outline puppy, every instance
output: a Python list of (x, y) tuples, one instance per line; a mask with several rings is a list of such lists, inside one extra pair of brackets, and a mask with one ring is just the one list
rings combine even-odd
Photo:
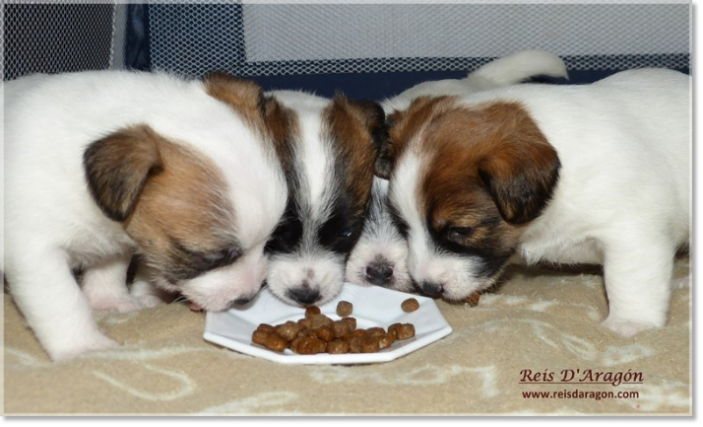
[(406, 263), (408, 250), (406, 241), (395, 224), (387, 205), (388, 187), (388, 181), (381, 178), (375, 177), (373, 181), (371, 206), (360, 238), (349, 257), (346, 268), (346, 281), (355, 284), (364, 286), (375, 285), (405, 292), (412, 292), (415, 288), (409, 275)]
[(674, 256), (678, 247), (688, 243), (690, 232), (690, 150), (691, 146), (690, 95), (691, 77), (671, 70), (645, 69), (622, 72), (587, 86), (517, 85), (461, 97), (418, 98), (408, 110), (394, 114), (387, 153), (389, 163), (377, 163), (378, 173), (391, 179), (389, 198), (403, 233), (409, 239), (409, 272), (425, 293), (456, 301), (493, 284), (509, 257), (517, 250), (528, 263), (543, 261), (555, 263), (602, 263), (610, 310), (604, 325), (623, 336), (630, 336), (647, 329), (663, 326), (666, 321)]
[[(359, 241), (350, 255), (346, 271), (346, 280), (357, 285), (377, 285), (401, 291), (409, 292), (413, 290), (413, 285), (406, 266), (407, 250), (407, 243), (394, 224), (386, 206), (387, 182), (377, 177), (374, 181), (372, 196), (372, 206)], [(381, 102), (384, 111), (388, 116), (396, 110), (406, 109), (412, 100), (420, 96), (462, 94), (469, 94), (518, 83), (529, 78), (541, 75), (568, 78), (566, 66), (558, 56), (542, 51), (522, 51), (493, 61), (480, 67), (462, 80), (445, 80), (424, 82), (413, 87), (394, 97)]]
[(369, 204), (373, 177), (374, 165), (380, 145), (385, 138), (385, 117), (381, 108), (377, 103), (350, 100), (340, 95), (331, 100), (297, 91), (275, 91), (268, 94), (279, 102), (280, 108), (267, 111), (267, 116), (276, 129), (276, 139), (289, 186), (289, 197), (284, 219), (266, 248), (270, 259), (267, 284), (275, 296), (289, 303), (303, 305), (322, 304), (333, 298), (341, 291), (346, 261), (361, 233)]
[[(185, 81), (169, 75), (118, 71), (95, 71), (49, 76), (35, 76), (5, 83), (5, 274), (11, 294), (49, 356), (56, 360), (117, 345), (99, 330), (90, 309), (127, 311), (141, 308), (142, 302), (128, 294), (124, 281), (129, 261), (135, 250), (151, 272), (153, 283), (169, 291), (179, 292), (207, 310), (225, 310), (234, 302), (248, 301), (259, 289), (267, 271), (264, 247), (284, 212), (287, 190), (285, 178), (263, 116), (263, 95), (257, 85), (217, 74), (204, 81)], [(79, 267), (84, 271), (79, 288), (71, 270)]]

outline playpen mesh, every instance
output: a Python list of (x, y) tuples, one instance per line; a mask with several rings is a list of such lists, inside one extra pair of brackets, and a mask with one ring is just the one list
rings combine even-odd
[[(275, 3), (258, 1), (227, 2), (214, 0), (206, 4), (199, 2), (156, 2), (147, 4), (143, 34), (136, 34), (138, 43), (126, 46), (146, 46), (150, 55), (148, 68), (174, 71), (184, 75), (197, 77), (214, 70), (221, 70), (244, 76), (415, 71), (471, 70), (492, 59), (518, 50), (540, 48), (562, 56), (570, 69), (581, 70), (599, 69), (612, 70), (653, 66), (687, 68), (690, 61), (690, 2), (660, 3), (546, 3), (496, 4), (457, 2), (434, 4), (430, 2), (355, 4), (336, 1)], [(125, 66), (125, 37), (136, 37), (127, 30), (136, 27), (125, 18), (125, 12), (135, 4), (42, 2), (32, 3), (3, 3), (4, 57), (4, 80), (35, 72), (60, 72), (84, 69), (120, 68)]]

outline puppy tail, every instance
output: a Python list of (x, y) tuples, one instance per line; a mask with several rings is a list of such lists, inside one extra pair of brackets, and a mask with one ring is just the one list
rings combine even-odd
[(492, 83), (499, 87), (518, 83), (529, 78), (541, 75), (553, 77), (560, 77), (568, 79), (568, 75), (566, 66), (562, 60), (556, 55), (545, 51), (536, 50), (518, 52), (495, 60), (482, 66), (470, 74), (466, 80), (470, 82), (475, 81), (478, 85), (482, 81), (487, 81)]

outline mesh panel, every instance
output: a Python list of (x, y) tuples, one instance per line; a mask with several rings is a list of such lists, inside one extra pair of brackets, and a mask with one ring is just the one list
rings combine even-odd
[(52, 73), (109, 68), (112, 64), (113, 20), (114, 4), (38, 4), (3, 4), (4, 46), (4, 80), (10, 80), (23, 75), (37, 72)]
[(520, 4), (401, 5), (297, 4), (293, 5), (239, 4), (151, 4), (149, 12), (152, 64), (154, 68), (171, 70), (198, 77), (213, 70), (222, 70), (245, 76), (263, 76), (267, 75), (471, 70), (495, 58), (518, 50), (540, 48), (560, 55), (571, 70), (616, 70), (650, 66), (680, 68), (689, 67), (689, 36), (690, 4)]

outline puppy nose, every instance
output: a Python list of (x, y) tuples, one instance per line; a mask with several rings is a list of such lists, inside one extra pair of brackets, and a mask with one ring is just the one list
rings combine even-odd
[(389, 279), (393, 276), (393, 267), (388, 264), (384, 263), (374, 263), (367, 266), (366, 271), (366, 279), (371, 283), (375, 285), (382, 286), (388, 283)]
[(439, 296), (443, 291), (443, 287), (441, 283), (440, 283), (426, 281), (422, 283), (421, 288), (424, 293), (431, 297)]
[(316, 289), (304, 288), (295, 288), (288, 290), (287, 295), (293, 300), (303, 305), (310, 305), (314, 303), (320, 299), (320, 292)]

